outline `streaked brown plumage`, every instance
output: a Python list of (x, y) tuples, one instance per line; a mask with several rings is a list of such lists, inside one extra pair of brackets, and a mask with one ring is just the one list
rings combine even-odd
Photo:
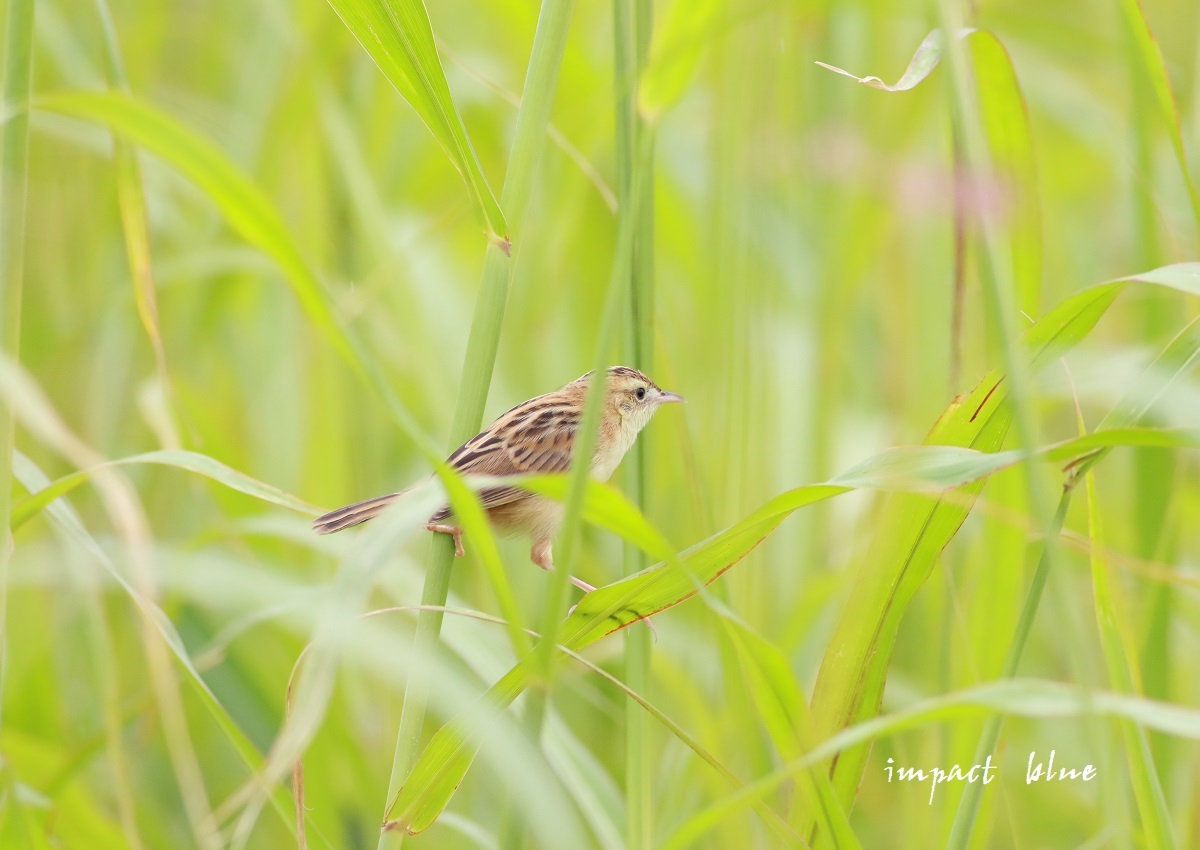
[[(446, 461), (461, 474), (503, 476), (543, 473), (562, 473), (568, 470), (591, 372), (557, 390), (521, 403), (496, 419), (490, 426), (454, 451)], [(684, 400), (680, 396), (662, 390), (641, 372), (628, 367), (612, 367), (606, 371), (606, 390), (596, 448), (592, 458), (591, 475), (600, 481), (608, 478), (660, 404)], [(491, 523), (503, 534), (524, 533), (530, 537), (532, 562), (547, 570), (553, 569), (551, 541), (562, 519), (562, 505), (515, 487), (498, 486), (482, 490), (478, 495)], [(403, 493), (394, 493), (343, 507), (319, 517), (313, 524), (318, 533), (333, 533), (376, 517)], [(462, 556), (461, 532), (453, 523), (453, 516), (447, 506), (431, 516), (427, 529), (453, 535), (457, 554)], [(592, 587), (572, 576), (572, 581), (587, 591)]]

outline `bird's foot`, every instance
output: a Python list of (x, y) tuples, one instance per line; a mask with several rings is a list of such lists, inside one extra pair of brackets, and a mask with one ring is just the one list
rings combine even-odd
[(568, 576), (568, 580), (574, 585), (585, 593), (591, 592), (595, 590), (595, 587), (576, 577), (572, 576)]
[[(535, 565), (549, 572), (554, 571), (549, 541), (546, 539), (535, 543), (531, 552), (531, 559)], [(585, 594), (594, 591), (595, 587), (584, 581), (572, 575), (568, 575), (568, 579), (573, 585), (582, 590)], [(655, 642), (657, 642), (657, 634), (649, 618), (641, 618), (650, 630)], [(578, 604), (569, 607), (568, 616), (574, 612)]]
[(456, 557), (462, 557), (465, 553), (462, 543), (462, 530), (454, 526), (443, 524), (428, 524), (425, 529), (437, 533), (443, 533), (451, 535), (454, 541)]

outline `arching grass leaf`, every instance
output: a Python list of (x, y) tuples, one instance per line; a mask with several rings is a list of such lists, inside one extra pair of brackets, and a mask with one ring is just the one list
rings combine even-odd
[(194, 183), (215, 203), (232, 227), (246, 240), (272, 258), (279, 266), (313, 324), (349, 359), (353, 359), (349, 345), (335, 319), (322, 286), (301, 254), (277, 210), (264, 193), (215, 145), (154, 107), (127, 95), (115, 92), (68, 91), (45, 95), (36, 101), (37, 108), (105, 126), (168, 162)]
[[(1179, 113), (1163, 57), (1138, 0), (1120, 0), (1119, 6), (1135, 58), (1135, 63), (1140, 65), (1153, 92), (1156, 107), (1168, 136), (1180, 170), (1180, 175), (1186, 189), (1197, 228), (1200, 228), (1200, 198), (1192, 180), (1182, 134)], [(1141, 96), (1135, 91), (1135, 97)]]
[(453, 101), (436, 48), (427, 12), (422, 0), (329, 0), (331, 6), (390, 82), (418, 114), (465, 180), (474, 205), (489, 229), (489, 238), (509, 254), (510, 248), (507, 224), (499, 205), (488, 184), (459, 113)]
[(100, 467), (79, 471), (62, 477), (20, 500), (13, 506), (11, 526), (15, 531), (43, 510), (56, 499), (69, 493), (87, 481), (99, 469), (124, 465), (155, 464), (173, 467), (202, 475), (233, 489), (264, 501), (314, 516), (321, 512), (318, 508), (279, 489), (254, 479), (206, 455), (185, 450), (162, 450), (132, 456), (108, 462)]
[(353, 370), (385, 402), (405, 432), (432, 463), (440, 457), (383, 377), (375, 359), (366, 357), (354, 334), (337, 321), (324, 287), (299, 250), (276, 208), (262, 191), (212, 143), (148, 104), (118, 93), (72, 91), (47, 95), (37, 100), (36, 107), (105, 126), (165, 160), (196, 185), (216, 204), (230, 225), (248, 241), (275, 260), (313, 326), (324, 335)]
[(970, 58), (973, 91), (994, 177), (1000, 190), (995, 213), (1004, 233), (1002, 241), (1008, 248), (1007, 261), (1017, 308), (1029, 315), (1036, 315), (1039, 309), (1043, 247), (1033, 140), (1027, 108), (1008, 52), (994, 34), (985, 29), (969, 33), (964, 42)]

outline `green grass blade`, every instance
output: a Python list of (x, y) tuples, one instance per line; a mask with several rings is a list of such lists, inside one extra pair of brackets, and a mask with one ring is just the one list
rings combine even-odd
[[(813, 697), (812, 708), (818, 734), (825, 735), (877, 713), (899, 622), (912, 599), (931, 572), (940, 553), (957, 532), (982, 488), (982, 481), (966, 485), (948, 496), (899, 495), (889, 504), (823, 658)], [(996, 395), (1004, 395), (989, 378), (934, 428), (930, 441), (963, 444), (988, 452), (996, 452), (1007, 433), (1012, 414)], [(832, 770), (835, 788), (843, 805), (850, 803), (865, 765), (866, 749), (862, 748), (840, 754)], [(975, 416), (986, 404), (990, 410)]]
[(275, 487), (256, 480), (206, 455), (185, 450), (160, 450), (109, 461), (98, 467), (79, 471), (62, 477), (20, 500), (13, 507), (11, 528), (15, 530), (36, 516), (55, 500), (69, 493), (87, 481), (99, 470), (124, 465), (153, 464), (168, 466), (200, 474), (229, 488), (257, 498), (263, 501), (313, 516), (321, 513), (320, 509)]
[(1148, 25), (1138, 0), (1118, 0), (1126, 34), (1130, 42), (1134, 67), (1140, 67), (1146, 81), (1152, 89), (1157, 110), (1175, 155), (1191, 207), (1198, 235), (1200, 232), (1200, 199), (1192, 179), (1181, 130), (1179, 112), (1161, 52)]
[[(645, 711), (648, 716), (656, 720), (701, 759), (724, 777), (735, 787), (743, 785), (731, 771), (678, 723), (664, 713), (642, 695), (598, 665), (588, 660), (583, 656), (560, 647), (561, 650), (599, 676), (605, 679), (621, 690), (629, 699)], [(764, 804), (755, 807), (763, 819), (787, 846), (794, 847), (804, 846), (803, 839), (791, 829), (776, 812)]]
[[(780, 758), (788, 762), (799, 758), (813, 747), (815, 732), (806, 699), (787, 660), (778, 648), (732, 618), (726, 617), (723, 622), (737, 650), (742, 673), (755, 706)], [(796, 796), (804, 802), (804, 806), (792, 806), (792, 819), (800, 819), (806, 812), (813, 812), (821, 833), (832, 836), (836, 847), (851, 850), (862, 847), (849, 822), (847, 811), (838, 800), (827, 771), (817, 765), (796, 776)]]
[[(931, 572), (940, 553), (957, 532), (979, 493), (981, 482), (965, 486), (954, 498), (902, 495), (891, 503), (842, 615), (825, 652), (811, 704), (818, 734), (827, 734), (877, 713), (898, 625), (910, 601)], [(940, 419), (924, 443), (974, 448), (986, 452), (997, 452), (1006, 436), (1011, 419), (1008, 382), (993, 371), (965, 398), (955, 402)], [(1034, 370), (1057, 358), (1089, 332), (1120, 291), (1117, 285), (1106, 285), (1076, 295), (1051, 311), (1026, 334), (1026, 360)], [(835, 787), (844, 805), (852, 799), (865, 765), (866, 749), (840, 754), (832, 769)]]
[(428, 15), (422, 0), (329, 0), (331, 6), (390, 82), (418, 114), (465, 180), (473, 203), (489, 230), (489, 238), (507, 254), (510, 250), (509, 231), (504, 215), (488, 184), (461, 117), (451, 95), (436, 47)]
[[(611, 485), (592, 480), (587, 483), (587, 492), (583, 507), (583, 517), (588, 523), (617, 533), (626, 541), (656, 560), (666, 561), (674, 557), (677, 550), (660, 530), (650, 523), (635, 504)], [(561, 502), (567, 497), (567, 479), (561, 475), (511, 479), (514, 485)]]
[[(1085, 486), (1087, 504), (1094, 605), (1101, 643), (1113, 691), (1126, 694), (1138, 694), (1140, 690), (1135, 653), (1125, 631), (1114, 597), (1111, 570), (1105, 555), (1105, 538), (1098, 508), (1094, 473), (1088, 473)], [(1178, 846), (1171, 825), (1171, 820), (1145, 731), (1126, 720), (1121, 725), (1130, 777), (1148, 848), (1170, 850)]]
[[(140, 321), (151, 345), (164, 393), (168, 392), (170, 387), (165, 353), (160, 329), (150, 244), (150, 230), (141, 171), (134, 146), (115, 132), (113, 138), (114, 167), (117, 186), (117, 197), (133, 287), (134, 301)], [(105, 74), (110, 90), (128, 92), (128, 83), (113, 21), (106, 0), (96, 0), (96, 9), (103, 37)]]
[(1041, 219), (1032, 136), (1027, 108), (1008, 52), (991, 32), (979, 30), (963, 40), (970, 54), (972, 77), (982, 130), (992, 168), (1002, 194), (998, 214), (1004, 230), (1002, 243), (1008, 246), (1008, 263), (1017, 307), (1030, 316), (1038, 315), (1041, 285), (1042, 247)]
[(523, 620), (501, 558), (494, 533), (474, 489), (467, 486), (462, 477), (451, 467), (441, 462), (436, 468), (436, 472), (446, 490), (456, 521), (470, 541), (473, 551), (479, 554), (496, 597), (502, 617), (505, 621), (510, 642), (517, 657), (523, 657), (530, 647)]
[[(1099, 508), (1094, 473), (1088, 472), (1085, 480), (1093, 587), (1093, 599), (1100, 638), (1112, 688), (1119, 693), (1140, 694), (1141, 688), (1136, 652), (1114, 595), (1112, 570), (1108, 563), (1103, 524)], [(1134, 795), (1149, 848), (1173, 848), (1177, 846), (1169, 812), (1146, 732), (1133, 723), (1123, 722), (1121, 727)], [(1193, 320), (1167, 347), (1147, 370), (1158, 373), (1164, 382), (1153, 398), (1123, 399), (1100, 424), (1101, 429), (1143, 419), (1162, 394), (1200, 359), (1200, 320)]]
[(525, 667), (519, 664), (511, 670), (482, 696), (468, 715), (442, 727), (432, 738), (388, 809), (391, 817), (385, 824), (385, 831), (415, 834), (428, 828), (441, 813), (466, 774), (478, 748), (464, 745), (476, 727), (481, 726), (512, 703), (524, 689), (527, 678)]

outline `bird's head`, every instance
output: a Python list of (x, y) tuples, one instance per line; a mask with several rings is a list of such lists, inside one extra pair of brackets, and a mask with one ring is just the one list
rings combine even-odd
[[(661, 404), (685, 401), (682, 397), (674, 393), (663, 390), (644, 374), (633, 368), (615, 365), (607, 370), (607, 387), (605, 403), (605, 412), (619, 417), (622, 427), (636, 433), (647, 424)], [(575, 382), (585, 389), (591, 374), (587, 373)]]

